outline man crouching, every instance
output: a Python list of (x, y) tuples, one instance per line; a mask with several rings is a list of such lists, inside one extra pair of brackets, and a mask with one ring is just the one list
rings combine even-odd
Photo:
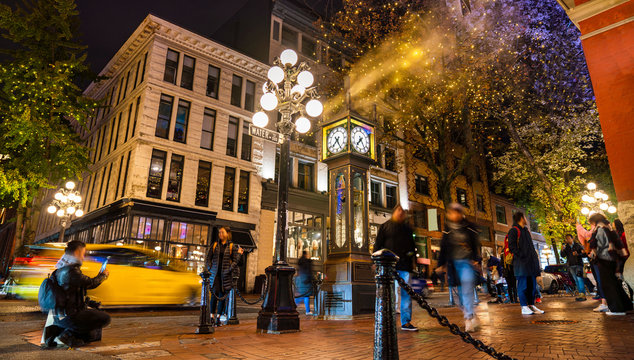
[(64, 293), (65, 303), (54, 315), (54, 329), (45, 328), (46, 345), (51, 346), (55, 345), (55, 338), (58, 333), (57, 340), (69, 347), (81, 347), (85, 342), (94, 341), (100, 339), (100, 330), (110, 323), (110, 316), (103, 311), (87, 308), (92, 307), (96, 308), (100, 305), (86, 297), (86, 290), (98, 287), (109, 275), (109, 271), (106, 269), (95, 277), (91, 278), (83, 274), (80, 268), (84, 260), (86, 245), (80, 241), (69, 241), (66, 246), (65, 252), (55, 266), (57, 270), (55, 273), (57, 282)]

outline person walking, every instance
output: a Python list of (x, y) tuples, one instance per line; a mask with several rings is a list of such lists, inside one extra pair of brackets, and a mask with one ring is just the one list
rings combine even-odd
[(210, 279), (212, 286), (211, 293), (210, 310), (216, 326), (221, 326), (220, 316), (225, 312), (226, 298), (233, 286), (235, 287), (234, 279), (237, 279), (239, 275), (239, 263), (244, 250), (240, 247), (232, 242), (231, 229), (227, 226), (223, 226), (218, 230), (217, 241), (213, 242), (207, 256), (208, 270), (211, 274)]
[(576, 242), (571, 234), (567, 234), (565, 237), (565, 241), (560, 252), (561, 257), (566, 258), (569, 272), (576, 285), (579, 296), (574, 300), (579, 301), (586, 301), (586, 296), (585, 285), (583, 277), (583, 261), (584, 251), (583, 247), (580, 243)]
[(305, 307), (305, 311), (306, 315), (312, 315), (310, 308), (310, 297), (313, 291), (312, 280), (312, 261), (309, 256), (308, 251), (302, 251), (302, 257), (298, 261), (298, 274), (296, 278), (296, 299), (303, 300)]
[(607, 315), (625, 315), (625, 312), (633, 309), (632, 303), (625, 292), (620, 281), (616, 276), (617, 271), (619, 252), (622, 248), (622, 243), (617, 234), (610, 228), (609, 221), (601, 213), (596, 213), (589, 217), (590, 224), (596, 227), (591, 239), (590, 240), (590, 246), (591, 252), (589, 256), (596, 260), (600, 279), (600, 284), (607, 303), (608, 311), (605, 311)]
[(530, 232), (527, 227), (527, 221), (523, 213), (519, 211), (512, 215), (514, 223), (507, 236), (509, 250), (513, 257), (513, 266), (514, 274), (517, 279), (517, 288), (521, 309), (522, 315), (542, 314), (545, 312), (535, 306), (536, 293), (537, 287), (536, 278), (541, 275), (539, 260), (533, 244)]
[(466, 219), (462, 205), (453, 202), (447, 207), (445, 228), (443, 233), (437, 271), (446, 271), (454, 282), (453, 286), (458, 286), (458, 291), (465, 322), (465, 331), (470, 332), (476, 331), (479, 325), (474, 311), (475, 296), (476, 266), (479, 260), (480, 246), (477, 228)]
[[(391, 219), (381, 225), (378, 231), (375, 246), (375, 250), (387, 249), (395, 253), (399, 258), (396, 267), (397, 274), (406, 282), (409, 283), (410, 274), (414, 268), (414, 263), (415, 245), (413, 237), (413, 230), (407, 222), (407, 215), (401, 205), (397, 205), (393, 211)], [(411, 324), (412, 310), (412, 303), (411, 298), (404, 288), (400, 288), (400, 310), (401, 330), (406, 331), (418, 331), (418, 328)]]

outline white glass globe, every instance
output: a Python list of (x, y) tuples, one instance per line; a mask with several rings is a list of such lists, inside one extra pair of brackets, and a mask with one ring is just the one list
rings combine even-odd
[(262, 96), (260, 100), (260, 104), (264, 110), (269, 111), (273, 110), (278, 105), (278, 101), (276, 96), (275, 95), (271, 93), (267, 93)]
[(68, 207), (66, 210), (66, 211), (68, 214), (72, 214), (75, 213), (76, 209), (77, 208), (70, 206), (72, 207)]
[(266, 113), (259, 111), (254, 114), (252, 118), (253, 125), (259, 127), (265, 127), (268, 123), (269, 119)]
[(74, 189), (75, 187), (75, 183), (72, 181), (68, 181), (65, 185), (66, 188), (70, 190)]
[(603, 198), (603, 194), (599, 191), (598, 191), (594, 193), (594, 197), (597, 199), (601, 199)]
[(275, 66), (270, 68), (267, 75), (269, 79), (273, 82), (277, 84), (281, 82), (284, 78), (284, 70), (277, 66)]
[(67, 195), (67, 199), (70, 201), (75, 201), (75, 194), (72, 192)]
[(297, 83), (306, 88), (310, 87), (313, 83), (314, 82), (314, 78), (312, 74), (308, 71), (304, 70), (297, 75)]
[(603, 193), (603, 200), (607, 201), (609, 198), (609, 196), (607, 194)]
[(581, 209), (581, 213), (584, 215), (588, 215), (590, 213), (590, 209), (586, 207), (584, 207)]
[(74, 202), (79, 203), (80, 203), (82, 199), (81, 196), (77, 195), (75, 195), (74, 200)]
[(53, 205), (51, 205), (47, 208), (47, 212), (51, 214), (55, 213), (57, 212), (57, 208)]
[(601, 203), (599, 207), (600, 207), (600, 209), (604, 211), (607, 210), (608, 210), (609, 206), (607, 203)]
[(57, 192), (56, 194), (55, 192), (54, 198), (57, 200), (61, 201), (63, 197), (63, 194), (59, 192)]
[(583, 195), (582, 197), (582, 201), (586, 202), (590, 202), (590, 196), (586, 194), (587, 195)]
[(594, 190), (598, 187), (597, 186), (595, 183), (591, 182), (587, 184), (588, 191), (589, 190)]
[(160, 251), (161, 249), (161, 247), (160, 246), (156, 246), (154, 249), (157, 251)]
[(280, 59), (284, 65), (288, 65), (292, 66), (295, 65), (298, 59), (297, 53), (294, 50), (290, 49), (286, 49), (281, 53), (280, 58)]
[(306, 111), (308, 115), (312, 117), (316, 117), (320, 115), (323, 111), (323, 106), (319, 100), (314, 99), (309, 101), (306, 105)]
[(69, 199), (68, 200), (68, 196), (64, 195), (63, 194), (60, 200), (63, 203), (67, 203)]
[(608, 212), (613, 214), (617, 212), (617, 208), (614, 206), (609, 206), (608, 210), (607, 210)]
[(305, 117), (299, 117), (296, 121), (295, 123), (296, 131), (303, 134), (310, 130), (311, 124), (310, 120), (309, 120)]
[(65, 214), (64, 210), (60, 209), (61, 210), (58, 210), (56, 214), (57, 214), (58, 217), (63, 217)]
[(597, 212), (593, 210), (589, 211), (589, 214), (587, 215), (591, 216)]
[(79, 217), (83, 216), (84, 213), (82, 209), (78, 209), (75, 213), (75, 216)]
[(291, 93), (294, 94), (299, 94), (300, 96), (304, 94), (305, 92), (305, 88), (301, 85), (298, 84), (298, 85), (293, 86), (292, 90), (291, 88)]

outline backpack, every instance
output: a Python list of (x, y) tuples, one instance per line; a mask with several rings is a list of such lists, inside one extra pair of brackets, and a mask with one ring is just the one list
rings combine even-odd
[[(508, 232), (507, 234), (504, 241), (504, 248), (503, 252), (504, 256), (504, 265), (507, 266), (512, 266), (513, 262), (513, 255), (510, 251), (508, 244)], [(519, 246), (519, 238), (521, 235), (521, 231), (519, 227), (515, 226), (513, 228), (517, 229), (518, 233), (518, 248)]]
[(47, 313), (51, 310), (56, 311), (61, 308), (63, 309), (66, 304), (66, 300), (65, 293), (62, 287), (58, 284), (56, 275), (57, 269), (41, 282), (38, 294), (38, 302), (42, 312)]

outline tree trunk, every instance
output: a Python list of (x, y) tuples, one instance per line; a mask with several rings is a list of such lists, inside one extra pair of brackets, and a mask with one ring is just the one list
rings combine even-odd
[(11, 252), (10, 257), (12, 259), (17, 250), (23, 245), (22, 242), (22, 236), (23, 232), (24, 216), (25, 208), (23, 205), (19, 205), (17, 210), (16, 219), (16, 226), (13, 238), (12, 254)]
[(558, 264), (562, 263), (561, 262), (559, 253), (555, 239), (552, 239), (552, 246), (555, 256), (557, 265)]

